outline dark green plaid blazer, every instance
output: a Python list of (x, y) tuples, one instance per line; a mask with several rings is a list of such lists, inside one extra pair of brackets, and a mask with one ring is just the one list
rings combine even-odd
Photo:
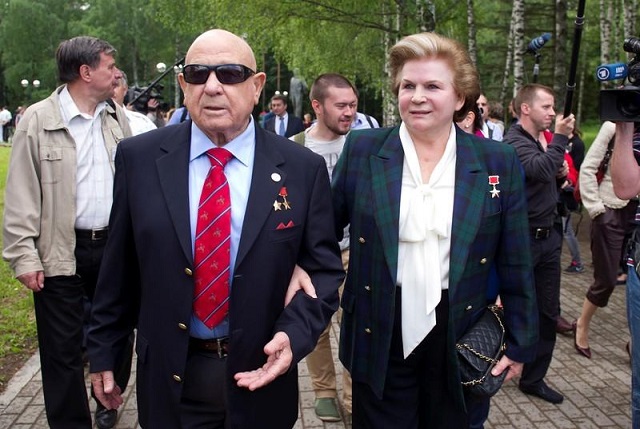
[[(457, 155), (450, 263), (449, 294), (450, 309), (448, 353), (451, 366), (449, 373), (449, 388), (463, 402), (454, 343), (480, 315), (487, 304), (488, 278), (491, 266), (495, 266), (499, 279), (499, 291), (505, 310), (505, 318), (508, 331), (507, 354), (514, 361), (525, 362), (534, 359), (538, 325), (530, 249), (530, 239), (522, 169), (514, 150), (510, 146), (473, 136), (457, 129)], [(356, 382), (366, 382), (382, 398), (393, 327), (398, 256), (399, 209), (404, 155), (397, 128), (351, 131), (333, 174), (332, 188), (337, 234), (341, 235), (342, 228), (350, 223), (350, 262), (342, 300), (343, 314), (340, 343), (340, 358)], [(499, 176), (499, 198), (491, 198), (489, 180), (490, 174)]]

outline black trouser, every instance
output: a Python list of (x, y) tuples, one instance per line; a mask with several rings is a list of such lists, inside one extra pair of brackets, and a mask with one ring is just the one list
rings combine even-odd
[(531, 244), (535, 286), (539, 317), (539, 338), (536, 357), (534, 361), (524, 365), (520, 382), (520, 386), (531, 386), (543, 381), (551, 362), (556, 340), (556, 324), (559, 313), (561, 265), (562, 227), (559, 223), (551, 228), (548, 238), (531, 238)]
[(449, 315), (448, 293), (443, 291), (442, 298), (436, 309), (436, 326), (405, 360), (403, 355), (401, 318), (401, 288), (396, 288), (395, 315), (388, 368), (386, 376), (383, 398), (379, 399), (366, 383), (353, 381), (353, 429), (396, 428), (411, 429), (464, 428), (468, 426), (467, 415), (456, 407), (454, 394), (448, 389), (448, 376), (454, 368), (447, 358), (447, 334)]
[[(40, 353), (43, 390), (48, 423), (52, 429), (88, 429), (92, 428), (91, 415), (86, 390), (82, 357), (84, 303), (85, 295), (91, 302), (94, 295), (100, 263), (107, 238), (94, 241), (89, 238), (78, 236), (75, 252), (76, 262), (76, 276), (66, 276), (45, 277), (44, 287), (40, 292), (34, 293), (34, 298)], [(130, 375), (132, 348), (132, 341), (125, 354), (118, 359), (121, 364), (115, 372), (116, 382), (124, 392)]]
[[(190, 349), (187, 361), (180, 406), (180, 417), (182, 429), (230, 429), (230, 420), (227, 414), (228, 409), (226, 401), (226, 357), (221, 358), (215, 352), (197, 351)], [(265, 421), (265, 427), (270, 426)]]

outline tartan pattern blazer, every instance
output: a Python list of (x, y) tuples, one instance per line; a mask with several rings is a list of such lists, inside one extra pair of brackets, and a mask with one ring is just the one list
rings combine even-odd
[[(451, 368), (449, 372), (449, 389), (464, 403), (454, 343), (479, 317), (487, 304), (488, 278), (492, 265), (498, 273), (500, 294), (504, 306), (507, 331), (507, 355), (515, 361), (526, 362), (534, 359), (538, 333), (538, 325), (523, 174), (521, 166), (512, 147), (468, 134), (456, 128), (457, 144), (456, 176), (450, 259), (449, 296), (450, 311), (448, 348), (447, 352)], [(404, 155), (399, 136), (399, 127), (351, 132), (333, 174), (332, 188), (337, 234), (341, 235), (343, 227), (350, 224), (350, 262), (342, 300), (343, 314), (340, 342), (340, 359), (356, 381), (368, 383), (378, 396), (382, 398), (393, 327), (398, 257), (399, 209)], [(500, 196), (492, 199), (489, 175), (498, 175)]]

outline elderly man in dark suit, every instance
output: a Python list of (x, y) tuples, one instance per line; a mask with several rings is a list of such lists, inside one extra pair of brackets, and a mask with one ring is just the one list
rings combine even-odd
[[(192, 120), (123, 141), (117, 152), (113, 208), (110, 223), (110, 235), (93, 310), (89, 342), (92, 382), (101, 401), (111, 409), (123, 402), (112, 376), (115, 356), (132, 329), (137, 326), (137, 394), (140, 426), (147, 428), (292, 428), (297, 418), (297, 362), (310, 352), (337, 307), (337, 289), (344, 275), (333, 227), (329, 181), (323, 159), (295, 143), (262, 130), (250, 116), (267, 76), (257, 71), (252, 49), (240, 38), (223, 30), (211, 30), (200, 35), (189, 49), (180, 82)], [(310, 273), (317, 296), (298, 293), (285, 307), (285, 294), (296, 263)]]

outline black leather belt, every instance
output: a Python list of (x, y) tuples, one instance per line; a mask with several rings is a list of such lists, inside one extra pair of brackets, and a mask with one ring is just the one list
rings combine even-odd
[(539, 228), (531, 228), (531, 234), (534, 239), (538, 240), (542, 239), (546, 239), (550, 236), (551, 230), (551, 228), (537, 227)]
[(87, 230), (81, 229), (75, 229), (76, 237), (93, 241), (98, 241), (107, 239), (108, 233), (108, 227), (102, 227), (104, 228), (91, 229)]
[(217, 354), (218, 358), (225, 358), (228, 354), (228, 349), (229, 341), (228, 337), (226, 337), (215, 339), (201, 339), (193, 337), (190, 337), (189, 342), (189, 349), (192, 351), (203, 351)]

